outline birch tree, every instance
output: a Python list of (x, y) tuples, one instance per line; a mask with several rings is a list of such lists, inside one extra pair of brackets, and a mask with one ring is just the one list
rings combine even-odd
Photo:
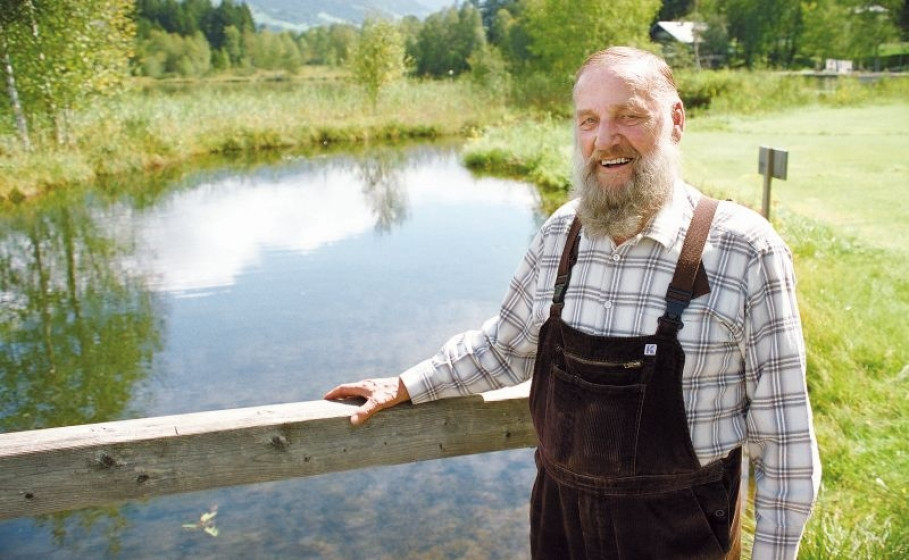
[[(88, 101), (93, 94), (114, 91), (128, 75), (128, 62), (132, 52), (135, 26), (130, 16), (134, 7), (132, 0), (0, 0), (0, 19), (6, 52), (4, 57), (9, 63), (7, 69), (7, 95), (11, 103), (19, 103), (22, 117), (29, 120), (32, 128), (52, 127), (58, 144), (67, 141), (67, 114)], [(15, 78), (16, 102), (9, 86), (11, 75)]]
[(369, 19), (364, 24), (358, 40), (354, 43), (350, 55), (350, 64), (355, 81), (365, 87), (372, 106), (375, 108), (380, 88), (402, 77), (406, 69), (404, 40), (394, 23), (381, 19)]
[(9, 99), (12, 113), (20, 140), (26, 150), (31, 150), (31, 143), (28, 131), (28, 126), (20, 101), (13, 68), (7, 36), (8, 23), (4, 21), (0, 20), (0, 63), (2, 63), (5, 78), (7, 95)]

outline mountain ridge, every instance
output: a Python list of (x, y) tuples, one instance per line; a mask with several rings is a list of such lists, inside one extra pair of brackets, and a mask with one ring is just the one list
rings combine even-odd
[(312, 27), (337, 23), (361, 24), (367, 16), (374, 15), (396, 19), (411, 15), (422, 19), (444, 8), (455, 4), (455, 0), (246, 0), (256, 24), (278, 30), (303, 31)]

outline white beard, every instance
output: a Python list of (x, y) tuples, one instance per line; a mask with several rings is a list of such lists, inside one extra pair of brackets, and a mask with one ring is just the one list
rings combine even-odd
[(601, 185), (596, 175), (603, 155), (595, 151), (587, 162), (582, 159), (579, 148), (575, 150), (572, 197), (580, 198), (577, 212), (587, 235), (592, 238), (610, 237), (614, 240), (626, 240), (639, 233), (646, 223), (671, 197), (674, 183), (680, 175), (680, 153), (677, 144), (667, 141), (649, 155), (636, 159), (631, 179), (623, 185), (609, 187)]

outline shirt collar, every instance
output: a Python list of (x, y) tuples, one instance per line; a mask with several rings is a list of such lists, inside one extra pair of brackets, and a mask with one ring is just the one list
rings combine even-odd
[(641, 237), (648, 237), (668, 248), (673, 246), (681, 234), (684, 225), (688, 223), (693, 215), (693, 202), (689, 195), (689, 190), (683, 181), (676, 181), (669, 201), (662, 207), (641, 232)]

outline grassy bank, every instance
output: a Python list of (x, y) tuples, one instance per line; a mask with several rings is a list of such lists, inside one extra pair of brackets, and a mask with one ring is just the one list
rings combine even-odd
[(150, 85), (138, 81), (131, 90), (115, 98), (98, 100), (88, 109), (69, 116), (70, 142), (65, 147), (56, 147), (49, 139), (36, 138), (39, 147), (31, 152), (23, 151), (12, 131), (0, 136), (0, 199), (16, 201), (68, 184), (91, 182), (101, 176), (116, 175), (139, 170), (155, 170), (211, 154), (240, 154), (268, 150), (297, 151), (333, 143), (359, 143), (470, 134), (471, 130), (501, 120), (506, 111), (502, 103), (463, 81), (401, 82), (383, 90), (374, 111), (362, 90), (340, 78), (328, 79), (300, 79), (277, 82), (187, 82)]
[[(774, 182), (773, 221), (793, 249), (799, 281), (799, 292), (809, 356), (808, 376), (824, 468), (823, 490), (799, 557), (803, 559), (851, 558), (872, 560), (909, 557), (909, 344), (909, 253), (902, 244), (909, 232), (902, 200), (909, 175), (905, 157), (909, 150), (909, 103), (890, 102), (856, 107), (804, 107), (756, 117), (711, 116), (691, 119), (683, 144), (686, 178), (716, 197), (730, 197), (759, 208), (763, 180), (757, 172), (757, 149), (763, 143), (790, 150), (789, 180)], [(476, 167), (540, 178), (549, 208), (565, 200), (572, 144), (570, 122), (549, 120), (496, 130), (468, 146), (466, 157)]]
[[(69, 138), (62, 148), (49, 138), (50, 132), (32, 130), (33, 151), (23, 150), (14, 131), (12, 116), (0, 109), (0, 201), (18, 201), (65, 185), (90, 183), (101, 177), (168, 167), (210, 154), (245, 154), (264, 151), (303, 151), (319, 145), (394, 140), (468, 134), (528, 113), (527, 109), (506, 107), (502, 96), (494, 96), (465, 79), (434, 81), (406, 80), (382, 90), (377, 107), (373, 110), (362, 89), (351, 84), (343, 72), (311, 69), (296, 78), (282, 75), (224, 76), (199, 81), (159, 82), (136, 79), (128, 91), (114, 98), (95, 99), (90, 105), (67, 116)], [(823, 81), (795, 75), (725, 72), (680, 72), (679, 84), (692, 114), (708, 112), (713, 115), (730, 111), (742, 114), (821, 101), (831, 105), (848, 104), (884, 97), (905, 99), (909, 94), (909, 78), (893, 78), (864, 85), (854, 78)], [(512, 170), (548, 188), (547, 195), (557, 198), (562, 187), (558, 167), (562, 154), (541, 154), (530, 164), (511, 162)], [(538, 108), (547, 90), (524, 84), (515, 88), (514, 96)], [(561, 95), (547, 107), (555, 115), (570, 114), (567, 95)], [(536, 131), (527, 129), (526, 143), (534, 141)], [(521, 146), (507, 146), (507, 154)]]

